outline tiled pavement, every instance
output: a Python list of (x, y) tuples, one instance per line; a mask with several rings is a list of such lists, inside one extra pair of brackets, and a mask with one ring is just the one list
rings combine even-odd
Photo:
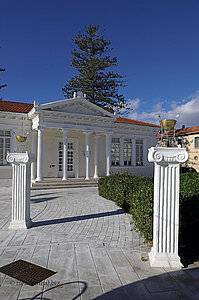
[(0, 188), (0, 267), (19, 259), (25, 260), (53, 270), (57, 273), (40, 284), (31, 287), (0, 273), (0, 300), (31, 299), (62, 300), (79, 299), (97, 299), (101, 300), (106, 299), (114, 300), (121, 299), (199, 299), (199, 262), (186, 269), (179, 270), (156, 268), (150, 268), (148, 261), (142, 263), (141, 256), (145, 256), (148, 249), (139, 236), (132, 228), (130, 215), (126, 214), (112, 202), (98, 196), (96, 187), (89, 188), (79, 188), (56, 190), (32, 191), (31, 202), (31, 214), (34, 226), (26, 231), (8, 231), (11, 211), (11, 188)]

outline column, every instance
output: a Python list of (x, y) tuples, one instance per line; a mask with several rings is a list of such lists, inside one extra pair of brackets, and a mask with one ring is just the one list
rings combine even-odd
[(90, 180), (90, 136), (91, 132), (89, 131), (84, 132), (85, 134), (85, 180)]
[(32, 223), (30, 217), (30, 164), (34, 159), (34, 155), (27, 153), (7, 153), (7, 161), (12, 164), (13, 169), (12, 182), (12, 220), (8, 229), (13, 230), (22, 230), (26, 229), (31, 226)]
[(99, 136), (95, 135), (95, 145), (94, 160), (94, 178), (98, 178), (98, 146)]
[(43, 159), (43, 130), (45, 129), (41, 128), (38, 128), (38, 137), (37, 154), (37, 176), (36, 181), (41, 181), (42, 179), (42, 175)]
[(124, 137), (121, 137), (120, 140), (120, 166), (124, 166)]
[(68, 130), (64, 130), (63, 128), (63, 176), (62, 180), (67, 180), (67, 173), (68, 157), (68, 137), (67, 133), (68, 135)]
[(146, 150), (148, 150), (147, 143), (148, 145), (148, 141), (149, 140), (145, 139), (143, 141), (143, 166), (146, 166), (148, 161), (147, 159), (147, 155), (148, 151)]
[(17, 151), (16, 150), (16, 134), (15, 130), (12, 130), (11, 133), (11, 147), (10, 151), (13, 152)]
[(132, 155), (131, 164), (132, 166), (136, 166), (136, 142), (135, 138), (132, 138), (131, 142), (132, 140)]
[(153, 246), (151, 251), (149, 254), (150, 263), (152, 267), (181, 268), (180, 258), (178, 255), (178, 242), (179, 220), (179, 173), (180, 163), (186, 162), (188, 158), (188, 151), (184, 148), (153, 147), (149, 149), (148, 158), (149, 162), (154, 162), (155, 166), (154, 185), (154, 205), (153, 228)]
[[(33, 130), (31, 134), (31, 152), (35, 157), (36, 155), (36, 138), (35, 140), (36, 131)], [(31, 164), (31, 180), (35, 180), (36, 176), (36, 163), (34, 160)]]
[(111, 158), (111, 133), (106, 133), (106, 176), (109, 176), (110, 174)]

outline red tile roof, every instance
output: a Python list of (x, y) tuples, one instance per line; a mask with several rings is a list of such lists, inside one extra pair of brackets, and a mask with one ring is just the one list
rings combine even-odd
[[(17, 102), (0, 100), (0, 111), (14, 112), (19, 113), (28, 113), (34, 106), (33, 104), (27, 103)], [(114, 122), (117, 123), (122, 123), (138, 125), (156, 127), (161, 127), (157, 125), (144, 122), (130, 119), (122, 117), (118, 117), (118, 119)]]
[(0, 100), (0, 111), (14, 112), (19, 113), (28, 113), (34, 106), (33, 104), (27, 103), (18, 102), (8, 101)]
[[(175, 131), (175, 135), (184, 135), (191, 134), (199, 132), (199, 126), (192, 126), (194, 127), (190, 127), (178, 129)], [(174, 132), (172, 131), (168, 132), (168, 134), (170, 135)]]
[(124, 123), (129, 124), (140, 125), (145, 126), (158, 127), (158, 128), (161, 126), (153, 124), (140, 121), (130, 119), (122, 117), (118, 117), (118, 119), (114, 122), (117, 123)]

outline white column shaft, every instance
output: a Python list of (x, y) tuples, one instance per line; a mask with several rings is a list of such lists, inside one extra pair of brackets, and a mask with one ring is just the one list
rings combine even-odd
[(94, 178), (98, 178), (98, 150), (99, 140), (99, 136), (95, 136), (95, 145), (94, 160)]
[(90, 132), (86, 132), (85, 135), (85, 163), (86, 163), (85, 167), (86, 171), (85, 174), (86, 172), (85, 180), (89, 180), (90, 178)]
[(110, 174), (111, 158), (111, 136), (110, 134), (106, 134), (106, 176), (109, 176)]
[(120, 166), (124, 166), (124, 137), (121, 137), (120, 140)]
[(13, 152), (17, 151), (16, 150), (16, 134), (14, 130), (12, 130), (11, 135), (11, 147), (10, 151)]
[(146, 166), (148, 161), (147, 159), (148, 149), (148, 144), (147, 146), (148, 142), (148, 141), (149, 140), (145, 139), (143, 141), (143, 165)]
[(136, 166), (136, 141), (133, 137), (132, 142), (132, 155), (131, 164), (132, 166)]
[(38, 139), (37, 156), (37, 176), (36, 180), (39, 181), (43, 180), (42, 179), (42, 173), (43, 157), (43, 129), (38, 129)]
[[(36, 141), (35, 137), (36, 133), (35, 131), (32, 131), (31, 138), (31, 153), (34, 155), (36, 155)], [(36, 163), (34, 160), (31, 164), (31, 180), (35, 180), (36, 176)]]
[(65, 131), (63, 131), (63, 176), (62, 180), (67, 180), (67, 173), (68, 157), (68, 139), (67, 132)]

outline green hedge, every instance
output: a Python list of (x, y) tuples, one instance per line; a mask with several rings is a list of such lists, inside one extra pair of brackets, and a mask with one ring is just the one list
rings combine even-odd
[[(127, 175), (117, 174), (102, 178), (98, 182), (98, 190), (100, 195), (107, 199), (113, 200), (126, 211), (131, 213), (134, 223), (136, 227), (144, 237), (146, 241), (152, 241), (153, 207), (153, 178), (131, 176)], [(179, 229), (180, 237), (180, 243), (185, 245), (189, 244), (197, 248), (199, 243), (197, 236), (199, 236), (199, 173), (186, 173), (180, 175), (180, 231)], [(193, 233), (195, 237), (194, 239)]]
[(153, 180), (152, 178), (132, 176), (119, 174), (115, 174), (104, 178), (100, 178), (98, 182), (98, 187), (99, 195), (107, 199), (115, 201), (117, 205), (121, 207), (132, 214), (133, 219), (135, 226), (145, 238), (147, 240), (152, 240), (152, 228), (153, 206)]

